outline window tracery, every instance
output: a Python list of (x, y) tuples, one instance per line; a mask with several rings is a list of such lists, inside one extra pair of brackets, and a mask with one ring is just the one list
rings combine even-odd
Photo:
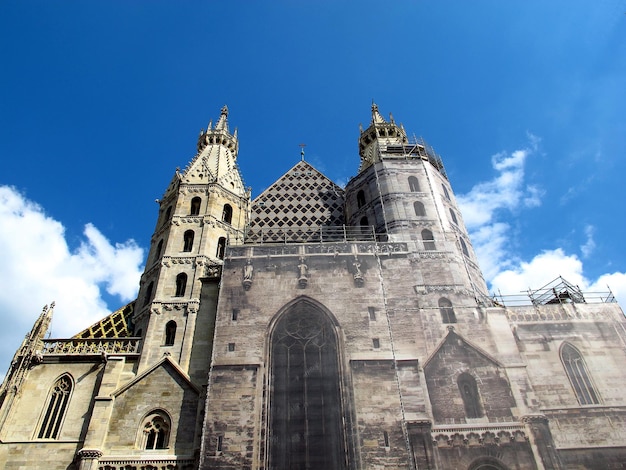
[(66, 413), (70, 397), (73, 387), (73, 382), (71, 378), (68, 374), (63, 374), (53, 385), (49, 394), (48, 401), (40, 426), (39, 434), (36, 436), (40, 439), (57, 439), (59, 436), (60, 429)]

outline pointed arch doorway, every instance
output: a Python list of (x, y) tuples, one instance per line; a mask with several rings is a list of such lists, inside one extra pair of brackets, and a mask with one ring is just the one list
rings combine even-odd
[(338, 342), (334, 324), (326, 313), (310, 300), (302, 299), (287, 308), (275, 324), (270, 341), (270, 368), (269, 446), (269, 470), (346, 470), (346, 462)]

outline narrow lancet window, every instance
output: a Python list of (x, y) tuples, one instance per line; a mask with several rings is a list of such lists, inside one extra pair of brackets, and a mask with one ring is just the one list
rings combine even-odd
[(220, 237), (218, 241), (218, 244), (216, 252), (216, 257), (219, 259), (224, 259), (225, 250), (226, 244), (226, 238), (224, 237)]
[(186, 252), (190, 252), (192, 251), (195, 233), (193, 230), (186, 230), (184, 234), (184, 242), (183, 251)]
[(177, 275), (176, 280), (176, 287), (175, 296), (184, 296), (186, 289), (187, 279), (188, 279), (186, 274), (185, 273), (181, 273)]
[(478, 418), (482, 417), (482, 412), (480, 404), (480, 399), (476, 382), (473, 376), (468, 373), (461, 373), (457, 381), (458, 386), (464, 404), (465, 414), (467, 418)]
[(37, 437), (40, 439), (57, 439), (60, 433), (60, 429), (66, 413), (73, 386), (72, 378), (66, 373), (57, 380), (50, 391), (47, 404)]
[(177, 326), (176, 322), (172, 320), (167, 323), (165, 329), (165, 338), (164, 345), (166, 346), (170, 346), (174, 344), (176, 333)]
[(229, 204), (225, 204), (223, 208), (222, 221), (226, 223), (231, 224), (232, 220), (233, 209), (232, 208)]
[(438, 304), (442, 320), (442, 322), (447, 324), (452, 323), (456, 323), (456, 318), (454, 310), (452, 304), (450, 300), (444, 297), (439, 299)]
[(434, 251), (436, 248), (433, 234), (430, 230), (426, 229), (424, 229), (421, 233), (424, 249), (430, 251)]
[(411, 192), (420, 192), (420, 188), (418, 179), (414, 176), (410, 176), (408, 179), (409, 187)]
[(589, 373), (584, 360), (580, 353), (575, 347), (568, 343), (564, 343), (561, 349), (561, 359), (563, 363), (569, 380), (576, 395), (578, 401), (580, 405), (600, 404), (599, 399), (591, 380)]
[(419, 201), (415, 201), (413, 205), (414, 207), (414, 211), (416, 216), (425, 216), (426, 214), (425, 208), (423, 203)]
[(201, 198), (199, 197), (194, 197), (191, 202), (190, 211), (190, 215), (194, 216), (199, 215), (200, 211), (201, 202)]
[(357, 205), (359, 209), (365, 205), (365, 197), (364, 192), (365, 191), (361, 190), (357, 193)]

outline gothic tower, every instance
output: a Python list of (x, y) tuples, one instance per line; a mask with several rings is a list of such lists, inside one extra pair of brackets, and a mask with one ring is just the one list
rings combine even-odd
[(171, 355), (192, 378), (202, 380), (206, 372), (211, 350), (212, 323), (217, 301), (217, 286), (226, 245), (242, 243), (244, 230), (248, 220), (250, 192), (245, 188), (236, 162), (238, 151), (237, 130), (231, 135), (228, 125), (228, 110), (225, 105), (214, 128), (210, 122), (206, 131), (202, 130), (198, 140), (198, 152), (182, 173), (178, 169), (159, 203), (159, 215), (151, 243), (151, 247), (142, 279), (133, 321), (136, 335), (144, 337), (140, 369), (152, 363), (164, 354)]

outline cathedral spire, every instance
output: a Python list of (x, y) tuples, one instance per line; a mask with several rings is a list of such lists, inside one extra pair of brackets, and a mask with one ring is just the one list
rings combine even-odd
[(228, 108), (225, 104), (221, 109), (221, 114), (219, 119), (215, 127), (216, 130), (223, 130), (227, 132), (228, 132)]

